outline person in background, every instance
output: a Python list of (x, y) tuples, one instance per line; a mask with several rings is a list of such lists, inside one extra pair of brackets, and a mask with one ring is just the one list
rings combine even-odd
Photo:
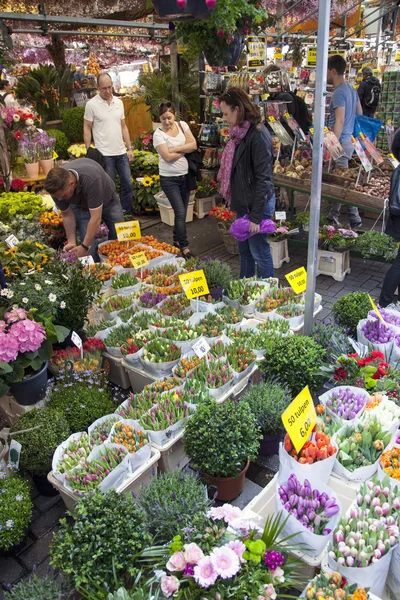
[(112, 92), (113, 86), (111, 78), (108, 73), (101, 73), (97, 78), (97, 88), (99, 93), (86, 103), (84, 117), (84, 142), (88, 150), (93, 136), (96, 148), (104, 157), (106, 173), (115, 181), (115, 170), (118, 174), (121, 185), (121, 202), (123, 210), (128, 214), (132, 214), (132, 204), (133, 190), (132, 177), (129, 163), (133, 161), (134, 157), (128, 129), (125, 122), (124, 107), (123, 103), (119, 98), (115, 98)]
[(225, 198), (227, 205), (241, 217), (248, 215), (250, 220), (250, 231), (253, 235), (246, 241), (238, 242), (240, 258), (240, 278), (254, 277), (257, 264), (257, 274), (259, 278), (267, 278), (273, 276), (273, 262), (267, 236), (259, 233), (261, 220), (273, 218), (275, 206), (275, 194), (272, 176), (273, 170), (273, 157), (272, 142), (269, 132), (261, 122), (259, 109), (241, 88), (231, 87), (220, 97), (220, 105), (224, 120), (230, 127), (230, 139), (223, 152), (218, 178), (221, 195)]
[(7, 80), (0, 80), (0, 105), (7, 107), (11, 107), (15, 105), (16, 101), (14, 96), (12, 93), (11, 83)]
[[(346, 63), (345, 59), (339, 55), (335, 55), (328, 58), (327, 83), (333, 85), (334, 89), (331, 100), (330, 107), (330, 112), (329, 127), (337, 137), (341, 144), (345, 155), (336, 161), (336, 166), (342, 168), (348, 168), (350, 160), (354, 152), (354, 146), (351, 139), (353, 134), (356, 114), (362, 114), (362, 108), (356, 90), (345, 81)], [(333, 202), (327, 218), (329, 223), (337, 227), (341, 225), (339, 221), (340, 215), (341, 203)], [(357, 207), (348, 206), (348, 213), (350, 225), (353, 229), (360, 227), (363, 224)]]
[[(76, 253), (79, 258), (89, 255), (96, 256), (95, 236), (103, 219), (109, 230), (109, 239), (117, 239), (115, 224), (124, 221), (123, 212), (114, 182), (99, 164), (92, 159), (81, 158), (68, 163), (68, 168), (55, 167), (51, 169), (46, 178), (44, 186), (47, 192), (52, 196), (57, 208), (62, 211), (62, 218), (67, 240), (64, 250)], [(78, 245), (76, 238), (76, 230), (77, 226), (81, 241)]]
[(159, 118), (162, 126), (153, 133), (153, 144), (159, 155), (159, 171), (161, 188), (167, 197), (174, 211), (175, 219), (173, 234), (174, 245), (180, 249), (183, 256), (186, 260), (193, 256), (189, 248), (186, 226), (186, 217), (190, 194), (189, 179), (188, 175), (189, 167), (185, 154), (195, 151), (197, 147), (196, 141), (186, 122), (176, 120), (176, 110), (172, 102), (164, 101), (159, 105)]
[(381, 85), (379, 79), (373, 75), (373, 69), (369, 66), (365, 66), (362, 70), (363, 79), (358, 89), (358, 94), (362, 108), (363, 115), (373, 118), (377, 109), (380, 100), (381, 90)]
[[(386, 225), (385, 233), (389, 235), (400, 243), (400, 212), (399, 208), (400, 188), (400, 166), (398, 166), (392, 174), (391, 185), (389, 199), (389, 213)], [(394, 293), (400, 287), (400, 248), (398, 253), (384, 279), (379, 300), (379, 305), (384, 308), (395, 301)], [(391, 150), (396, 159), (400, 162), (400, 128), (395, 133)]]

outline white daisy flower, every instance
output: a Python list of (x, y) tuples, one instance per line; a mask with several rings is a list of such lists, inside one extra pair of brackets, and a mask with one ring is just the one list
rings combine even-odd
[(52, 293), (51, 292), (48, 296), (49, 301), (51, 302), (55, 302), (57, 298), (58, 297), (54, 294)]
[(65, 309), (66, 307), (66, 303), (63, 301), (61, 301), (60, 306), (61, 309)]
[(44, 282), (49, 285), (53, 284), (52, 283), (52, 281), (46, 279)]
[(4, 297), (8, 297), (8, 292), (10, 291), (6, 288), (5, 288), (1, 290), (0, 295)]
[(25, 298), (22, 298), (22, 302), (25, 304), (27, 304), (29, 301), (27, 297), (23, 297)]
[(9, 299), (13, 298), (14, 294), (15, 293), (11, 290), (8, 290), (8, 294), (7, 295), (8, 299)]
[(38, 284), (34, 284), (36, 285), (34, 286), (37, 291), (40, 291), (42, 289), (41, 285), (37, 283)]

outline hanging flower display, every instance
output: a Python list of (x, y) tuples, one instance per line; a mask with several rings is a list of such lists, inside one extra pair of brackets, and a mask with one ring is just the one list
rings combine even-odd
[[(277, 16), (278, 6), (283, 4), (283, 13), (287, 12), (283, 19), (285, 26), (294, 26), (296, 23), (310, 15), (310, 18), (317, 18), (317, 15), (312, 13), (318, 10), (318, 0), (304, 0), (300, 3), (295, 0), (284, 0), (284, 2), (278, 2), (278, 0), (263, 0), (262, 4), (265, 7), (269, 14)], [(332, 0), (331, 9), (331, 19), (343, 13), (352, 14), (358, 9), (354, 5), (354, 0)]]

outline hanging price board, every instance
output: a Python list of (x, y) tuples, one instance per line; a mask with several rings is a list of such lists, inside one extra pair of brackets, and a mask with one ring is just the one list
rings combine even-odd
[(13, 248), (20, 243), (19, 242), (19, 241), (14, 234), (12, 234), (6, 238), (5, 241), (5, 242), (8, 247), (9, 248)]
[(377, 315), (380, 320), (384, 323), (386, 323), (385, 322), (379, 310), (372, 299), (372, 298), (368, 293), (369, 299), (370, 301), (373, 309)]
[(248, 50), (247, 59), (247, 64), (249, 68), (258, 68), (266, 66), (266, 40), (267, 42), (266, 36), (262, 35), (258, 36), (248, 36), (247, 39)]
[(307, 52), (307, 66), (310, 67), (314, 67), (316, 66), (317, 58), (317, 48), (318, 47), (314, 46), (312, 47), (308, 47)]
[(364, 169), (367, 173), (371, 171), (372, 169), (372, 165), (364, 150), (361, 145), (360, 141), (353, 136), (352, 139), (354, 146), (356, 152), (359, 158)]
[(149, 262), (144, 252), (140, 252), (130, 256), (130, 260), (134, 268), (138, 269), (148, 265), (150, 263)]
[(293, 271), (285, 276), (288, 282), (296, 294), (300, 294), (306, 290), (307, 278), (307, 274), (305, 268), (301, 267)]
[(140, 240), (141, 236), (140, 226), (138, 221), (130, 221), (124, 222), (115, 223), (115, 227), (118, 241), (125, 241)]
[(308, 386), (306, 386), (282, 414), (281, 418), (284, 426), (297, 452), (301, 450), (308, 438), (317, 422), (316, 412), (314, 405)]
[(203, 270), (199, 270), (189, 273), (185, 273), (179, 275), (180, 282), (185, 292), (188, 299), (192, 299), (209, 294), (209, 290), (206, 278)]

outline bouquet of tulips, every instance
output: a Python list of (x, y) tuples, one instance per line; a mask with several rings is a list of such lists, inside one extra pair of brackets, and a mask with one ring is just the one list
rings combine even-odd
[(338, 450), (337, 460), (346, 470), (352, 473), (357, 469), (361, 467), (371, 466), (376, 464), (384, 449), (388, 444), (391, 438), (390, 432), (384, 430), (382, 426), (376, 418), (371, 418), (365, 422), (347, 425), (340, 430), (337, 436)]
[(152, 389), (147, 389), (138, 394), (130, 394), (130, 398), (123, 403), (116, 411), (116, 414), (124, 419), (128, 419), (137, 420), (155, 404), (160, 397), (160, 393)]
[(355, 505), (351, 507), (349, 514), (350, 518), (361, 518), (363, 515), (384, 521), (388, 525), (394, 525), (398, 520), (400, 508), (400, 488), (396, 487), (391, 490), (390, 483), (390, 479), (387, 475), (380, 482), (375, 475), (375, 478), (366, 482), (361, 485), (356, 497), (356, 501)]
[(63, 451), (61, 458), (56, 465), (56, 471), (61, 474), (64, 474), (69, 472), (79, 465), (84, 464), (92, 449), (92, 445), (90, 443), (88, 433), (82, 433), (79, 439), (74, 438)]
[(176, 342), (182, 342), (186, 341), (193, 340), (199, 337), (199, 334), (196, 327), (191, 327), (185, 324), (183, 327), (170, 327), (166, 329), (162, 332), (162, 336), (167, 339)]
[(304, 307), (295, 305), (293, 304), (287, 304), (279, 306), (278, 306), (276, 310), (276, 313), (286, 319), (289, 319), (301, 316), (305, 315), (304, 314)]
[[(379, 318), (372, 320), (367, 319), (364, 323), (360, 328), (361, 333), (365, 337), (367, 341), (373, 344), (385, 344), (394, 340), (395, 334), (394, 330), (381, 321)], [(362, 335), (359, 341), (363, 342)]]
[(356, 418), (365, 406), (367, 399), (366, 394), (361, 391), (357, 392), (348, 388), (342, 386), (332, 391), (325, 403), (326, 408), (337, 417), (344, 420), (352, 420)]
[(263, 293), (270, 287), (265, 284), (258, 283), (252, 280), (241, 279), (239, 280), (232, 280), (225, 289), (224, 294), (231, 300), (238, 300), (241, 305), (246, 306), (258, 300)]
[(139, 423), (144, 429), (152, 431), (162, 431), (190, 416), (190, 411), (188, 405), (183, 401), (177, 393), (172, 392), (165, 395), (162, 399), (145, 414), (140, 418)]
[(75, 493), (86, 493), (92, 491), (116, 468), (117, 468), (127, 455), (127, 450), (123, 448), (110, 448), (104, 445), (100, 450), (98, 459), (90, 461), (86, 460), (80, 464), (79, 469), (74, 469), (64, 475)]
[(142, 360), (152, 363), (159, 363), (172, 362), (181, 359), (181, 349), (175, 345), (168, 342), (160, 338), (156, 338), (150, 342), (144, 347), (143, 351)]
[(370, 416), (376, 417), (379, 422), (381, 423), (385, 430), (389, 430), (396, 429), (400, 423), (400, 407), (386, 396), (383, 396), (380, 402), (376, 406), (372, 407), (362, 415), (361, 420), (367, 421)]
[(217, 360), (209, 360), (208, 363), (203, 362), (197, 367), (195, 369), (191, 375), (193, 378), (202, 382), (210, 389), (216, 390), (222, 387), (228, 383), (233, 379), (233, 375), (228, 364)]
[(112, 443), (124, 446), (130, 454), (133, 454), (150, 442), (142, 430), (136, 430), (132, 425), (121, 422), (115, 424), (113, 433), (112, 433), (109, 441)]
[(290, 330), (290, 325), (288, 321), (283, 319), (266, 319), (265, 321), (256, 326), (256, 330), (259, 330), (264, 333), (266, 333), (270, 336), (275, 334), (280, 335), (287, 335)]
[(103, 304), (103, 308), (106, 312), (110, 313), (128, 308), (133, 304), (137, 297), (134, 293), (130, 295), (126, 296), (120, 295), (122, 296), (112, 296)]
[(174, 375), (182, 379), (186, 378), (187, 374), (200, 364), (203, 361), (199, 358), (195, 354), (191, 357), (185, 358), (184, 356), (174, 369)]
[(138, 284), (138, 279), (134, 276), (127, 272), (115, 276), (112, 281), (111, 286), (114, 290), (116, 290), (128, 287), (132, 287)]
[(327, 414), (324, 405), (318, 404), (316, 407), (317, 421), (317, 425), (318, 429), (330, 436), (332, 436), (342, 427), (342, 423), (337, 420), (332, 419), (331, 415)]
[(315, 435), (315, 440), (308, 440), (298, 454), (295, 449), (288, 434), (285, 435), (284, 442), (284, 450), (295, 460), (299, 462), (299, 464), (313, 464), (316, 462), (322, 461), (336, 454), (337, 448), (332, 444), (330, 436), (318, 430)]
[(154, 291), (147, 291), (139, 296), (139, 307), (146, 308), (148, 309), (153, 308), (166, 298), (166, 295), (161, 294)]
[(166, 378), (162, 380), (156, 381), (153, 383), (145, 386), (144, 391), (148, 391), (152, 392), (161, 393), (169, 391), (173, 389), (182, 385), (182, 383), (178, 377), (173, 377), (171, 378)]
[(208, 390), (204, 383), (195, 379), (190, 379), (185, 382), (183, 390), (180, 396), (182, 401), (187, 403), (197, 405), (211, 398)]
[(196, 328), (197, 331), (200, 336), (212, 337), (216, 337), (221, 336), (225, 328), (225, 324), (219, 316), (212, 313), (208, 313), (200, 322)]
[(256, 354), (247, 347), (239, 343), (234, 343), (227, 346), (226, 353), (227, 360), (229, 364), (236, 373), (241, 373), (247, 370), (251, 364), (255, 362), (256, 358)]
[(256, 307), (256, 311), (260, 313), (265, 313), (270, 312), (282, 305), (286, 305), (294, 302), (299, 298), (295, 293), (291, 287), (274, 287), (266, 296), (257, 302)]
[(223, 321), (227, 324), (238, 324), (243, 320), (244, 316), (244, 311), (241, 309), (234, 308), (228, 305), (228, 306), (223, 307), (216, 309), (216, 312)]
[(93, 425), (89, 428), (90, 440), (91, 445), (95, 446), (99, 445), (103, 443), (107, 440), (113, 426), (119, 419), (118, 415), (111, 415), (107, 417), (100, 419), (98, 423), (93, 426)]
[(368, 590), (361, 588), (356, 584), (350, 585), (344, 577), (337, 571), (330, 573), (322, 572), (311, 581), (306, 590), (305, 596), (307, 600), (320, 600), (320, 598), (328, 600), (368, 600)]
[(228, 346), (221, 340), (217, 340), (213, 346), (211, 348), (209, 352), (209, 356), (214, 358), (216, 359), (224, 357), (226, 357), (227, 350)]
[(184, 295), (178, 295), (180, 296), (169, 297), (158, 310), (159, 313), (164, 316), (174, 316), (179, 317), (190, 305), (190, 300)]
[(383, 453), (380, 459), (380, 465), (386, 475), (387, 474), (391, 478), (399, 482), (400, 487), (400, 447), (396, 446)]

